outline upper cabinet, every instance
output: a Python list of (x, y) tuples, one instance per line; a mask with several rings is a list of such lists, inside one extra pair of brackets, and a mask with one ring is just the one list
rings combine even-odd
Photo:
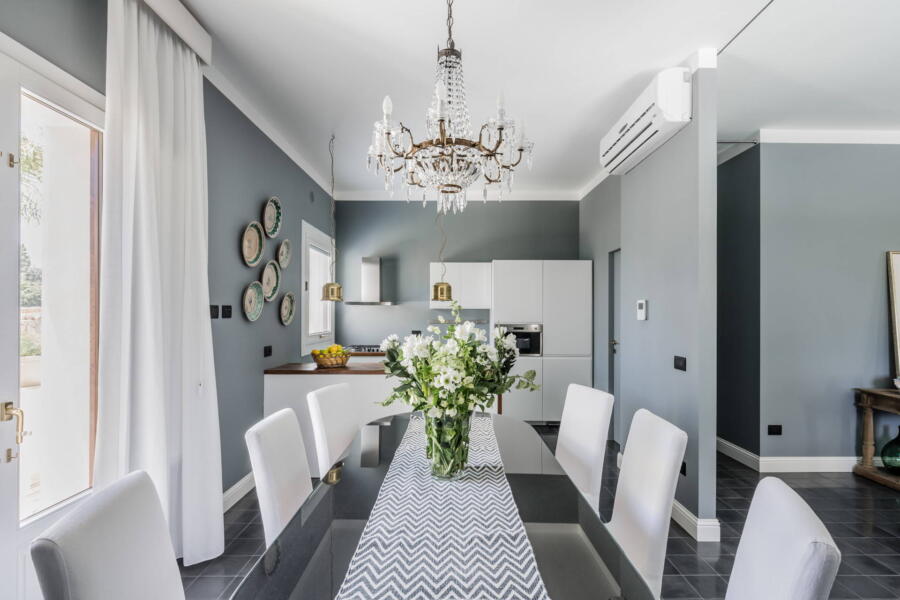
[(543, 355), (548, 356), (584, 356), (592, 354), (592, 262), (588, 260), (556, 260), (543, 262), (542, 302), (543, 306)]
[[(451, 285), (453, 298), (464, 309), (490, 309), (491, 305), (492, 267), (491, 263), (465, 262), (445, 262), (446, 271), (443, 280)], [(430, 308), (450, 308), (450, 302), (434, 301), (430, 299), (433, 284), (442, 280), (442, 263), (430, 263), (429, 272), (429, 284), (428, 295)]]
[(493, 262), (492, 307), (492, 322), (497, 323), (542, 323), (542, 301), (543, 261), (526, 260), (520, 261), (496, 260)]

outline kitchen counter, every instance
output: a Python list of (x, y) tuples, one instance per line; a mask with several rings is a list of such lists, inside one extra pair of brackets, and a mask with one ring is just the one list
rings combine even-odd
[(289, 363), (273, 368), (264, 370), (264, 375), (385, 375), (383, 363), (374, 360), (370, 362), (350, 362), (347, 366), (334, 368), (325, 368), (321, 369), (314, 363)]

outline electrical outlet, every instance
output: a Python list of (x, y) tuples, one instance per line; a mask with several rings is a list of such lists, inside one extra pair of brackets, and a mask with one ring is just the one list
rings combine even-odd
[(221, 311), (223, 320), (224, 319), (228, 319), (232, 318), (232, 306), (230, 305), (222, 305), (222, 309)]
[(674, 358), (674, 365), (673, 365), (676, 370), (685, 371), (687, 370), (687, 362), (686, 357), (676, 356)]
[(219, 306), (217, 305), (210, 305), (210, 315), (211, 319), (218, 319), (219, 317)]
[(684, 460), (681, 465), (680, 471), (681, 475), (686, 476), (687, 472), (686, 471), (686, 463)]
[(768, 425), (768, 435), (782, 436), (782, 425), (777, 424), (775, 425)]
[(264, 346), (264, 357), (268, 357), (272, 355), (272, 346), (270, 345), (266, 345), (268, 346)]

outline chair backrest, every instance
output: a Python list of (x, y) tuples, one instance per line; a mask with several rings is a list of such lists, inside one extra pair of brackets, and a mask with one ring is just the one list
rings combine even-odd
[(687, 434), (670, 423), (645, 409), (640, 409), (634, 414), (624, 451), (609, 530), (628, 558), (645, 579), (656, 597), (660, 597), (669, 526), (677, 481), (688, 438)]
[(596, 389), (576, 384), (569, 384), (561, 419), (555, 455), (557, 460), (594, 509), (598, 511), (604, 459), (614, 400), (612, 395)]
[(360, 428), (360, 406), (355, 406), (349, 384), (343, 383), (326, 386), (308, 393), (307, 397), (314, 436), (320, 476), (324, 476), (334, 464), (341, 460)]
[(273, 543), (312, 491), (310, 472), (299, 423), (293, 409), (280, 410), (265, 418), (246, 431), (245, 438), (250, 458), (262, 518), (267, 548)]
[(824, 600), (828, 598), (840, 564), (841, 555), (831, 536), (821, 521), (803, 499), (780, 479), (769, 477), (762, 480), (757, 486), (741, 536), (726, 594), (726, 600), (754, 600), (762, 597), (771, 600)]
[(63, 517), (32, 542), (31, 555), (45, 600), (69, 600), (93, 598), (128, 598), (132, 600), (181, 600), (185, 597), (167, 523), (155, 488), (149, 476), (144, 471), (135, 471), (102, 489), (96, 490), (75, 509)]

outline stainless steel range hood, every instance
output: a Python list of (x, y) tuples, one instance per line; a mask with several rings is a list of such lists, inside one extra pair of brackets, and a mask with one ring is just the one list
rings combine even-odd
[(374, 257), (363, 257), (361, 263), (361, 299), (358, 301), (345, 301), (344, 304), (349, 305), (373, 305), (392, 306), (394, 303), (390, 301), (382, 301), (381, 296), (381, 258), (376, 256)]

